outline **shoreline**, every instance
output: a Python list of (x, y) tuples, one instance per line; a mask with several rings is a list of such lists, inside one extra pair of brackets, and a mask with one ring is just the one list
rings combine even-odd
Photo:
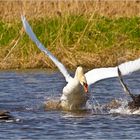
[[(133, 60), (139, 58), (140, 50), (136, 53), (137, 52), (133, 53), (133, 49), (131, 53), (131, 51), (125, 52), (126, 54), (126, 56), (121, 56), (117, 58), (117, 53), (113, 55), (104, 55), (104, 53), (102, 54), (96, 54), (96, 57), (94, 53), (86, 53), (88, 54), (82, 53), (77, 53), (77, 55), (75, 59), (74, 57), (72, 61), (71, 58), (61, 59), (63, 55), (62, 53), (61, 56), (57, 57), (57, 55), (55, 55), (61, 63), (63, 63), (66, 68), (71, 70), (75, 70), (75, 68), (79, 65), (86, 69), (90, 69), (102, 67), (109, 67), (116, 66), (122, 63)], [(14, 61), (14, 64), (13, 61), (5, 62), (0, 62), (0, 70), (27, 70), (32, 69), (30, 70), (36, 69), (40, 69), (57, 70), (57, 68), (50, 59), (46, 56), (44, 56), (41, 52), (39, 58), (38, 55), (37, 55), (35, 60), (30, 61), (28, 60), (23, 63), (22, 62), (20, 59), (18, 61)], [(84, 58), (80, 58), (80, 55), (84, 55)], [(74, 61), (78, 56), (79, 60), (76, 60), (77, 62)], [(86, 58), (88, 59), (83, 59)], [(130, 53), (130, 57), (129, 55)], [(32, 59), (31, 57), (30, 59)], [(70, 60), (70, 64), (69, 62)]]

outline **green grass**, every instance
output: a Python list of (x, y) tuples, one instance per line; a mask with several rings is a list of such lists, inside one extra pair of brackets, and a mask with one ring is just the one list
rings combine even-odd
[[(66, 15), (64, 16), (59, 16), (48, 18), (50, 17), (44, 17), (44, 18), (28, 20), (34, 31), (41, 42), (46, 46), (55, 54), (61, 59), (63, 55), (68, 54), (64, 51), (71, 53), (71, 56), (66, 56), (71, 62), (71, 58), (76, 59), (72, 61), (76, 61), (77, 58), (76, 55), (77, 52), (85, 55), (85, 53), (90, 54), (99, 54), (104, 56), (112, 54), (112, 56), (116, 55), (116, 51), (123, 50), (128, 50), (133, 53), (135, 52), (132, 50), (140, 50), (140, 17), (130, 17), (132, 18), (124, 17), (114, 19), (100, 16), (96, 16), (90, 17), (92, 16), (74, 15)], [(13, 64), (12, 59), (19, 59), (20, 62), (22, 58), (23, 63), (19, 62), (15, 66), (16, 67), (21, 68), (25, 67), (30, 67), (30, 60), (35, 61), (32, 67), (38, 67), (43, 66), (39, 64), (42, 59), (48, 63), (52, 63), (50, 61), (45, 59), (42, 55), (40, 57), (40, 52), (35, 45), (24, 32), (21, 38), (17, 45), (9, 55), (9, 66), (12, 62)], [(0, 20), (0, 56), (1, 62), (5, 57), (9, 51), (12, 47), (11, 42), (18, 36), (22, 26), (20, 21), (11, 23), (7, 23)], [(82, 65), (89, 65), (84, 63), (87, 61), (83, 61), (83, 64), (80, 62)], [(14, 69), (14, 65), (10, 66)], [(52, 66), (52, 64), (47, 65), (50, 66)], [(70, 63), (65, 65), (71, 65)], [(36, 64), (36, 60), (38, 63)]]
[(0, 38), (1, 36), (0, 41), (0, 46), (4, 46), (9, 44), (12, 40), (14, 38), (16, 38), (14, 37), (18, 34), (18, 30), (21, 29), (17, 27), (19, 26), (11, 23), (5, 23), (1, 21), (0, 22)]

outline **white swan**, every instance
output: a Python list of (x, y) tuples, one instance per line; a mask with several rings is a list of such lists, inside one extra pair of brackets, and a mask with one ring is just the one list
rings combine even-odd
[[(94, 69), (88, 72), (84, 75), (84, 73), (82, 67), (78, 67), (76, 70), (76, 72), (74, 78), (72, 78), (66, 69), (64, 65), (57, 60), (48, 50), (49, 49), (45, 48), (43, 44), (39, 41), (34, 33), (31, 28), (29, 24), (24, 16), (21, 16), (22, 21), (24, 28), (26, 32), (32, 40), (42, 52), (44, 52), (54, 63), (57, 66), (60, 71), (64, 76), (67, 83), (67, 84), (63, 89), (63, 93), (60, 99), (61, 101), (61, 105), (62, 109), (67, 110), (75, 110), (80, 109), (86, 106), (86, 103), (88, 99), (88, 87), (92, 84), (100, 80), (113, 77), (117, 77), (118, 75), (117, 67), (101, 68)], [(140, 69), (140, 57), (139, 59), (121, 64), (120, 66), (119, 64), (119, 68), (123, 76), (124, 75), (125, 75), (138, 70)]]

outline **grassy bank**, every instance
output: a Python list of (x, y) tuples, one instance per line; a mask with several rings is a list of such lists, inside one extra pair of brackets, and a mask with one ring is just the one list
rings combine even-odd
[[(31, 19), (29, 21), (34, 31), (42, 43), (63, 63), (70, 68), (75, 68), (78, 64), (87, 67), (111, 66), (116, 65), (124, 61), (134, 59), (140, 56), (140, 17), (126, 17), (112, 18), (98, 15), (94, 14), (85, 15), (81, 14), (77, 15), (73, 14), (66, 15), (62, 15), (59, 12), (57, 16), (50, 17), (49, 16)], [(3, 20), (0, 20), (0, 69), (17, 68), (35, 68), (46, 67), (53, 68), (55, 67), (51, 61), (39, 51), (35, 45), (22, 30), (22, 26), (20, 21), (7, 22)]]

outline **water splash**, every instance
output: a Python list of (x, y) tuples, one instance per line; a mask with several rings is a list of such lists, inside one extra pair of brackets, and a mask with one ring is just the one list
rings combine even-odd
[(53, 110), (60, 110), (61, 109), (60, 104), (60, 98), (58, 97), (53, 98), (55, 97), (49, 97), (49, 99), (48, 97), (44, 103), (44, 108), (46, 111)]
[(140, 109), (130, 109), (128, 105), (128, 100), (122, 99), (120, 100), (121, 106), (115, 109), (110, 109), (109, 113), (112, 114), (116, 114), (129, 115), (135, 115), (133, 114), (138, 115), (140, 115)]
[(86, 102), (88, 103), (89, 101), (89, 106), (91, 110), (92, 108), (92, 112), (96, 113), (96, 114), (100, 113), (103, 114), (103, 111), (101, 106), (99, 102), (98, 103), (98, 99), (97, 101), (96, 99), (93, 94), (91, 97), (90, 95), (90, 99)]

